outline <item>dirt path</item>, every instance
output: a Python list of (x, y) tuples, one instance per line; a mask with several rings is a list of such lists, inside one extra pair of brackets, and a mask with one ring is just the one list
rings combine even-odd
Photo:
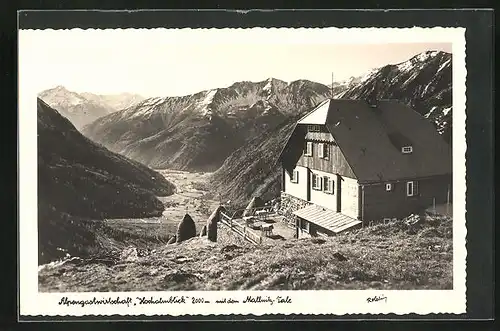
[(165, 210), (161, 217), (127, 219), (118, 219), (106, 220), (106, 223), (117, 228), (124, 229), (135, 232), (146, 232), (150, 234), (160, 233), (166, 235), (175, 233), (177, 226), (187, 212), (192, 217), (197, 226), (197, 231), (201, 230), (211, 212), (218, 206), (219, 202), (212, 199), (208, 196), (207, 182), (211, 173), (194, 173), (176, 170), (160, 170), (158, 171), (176, 186), (176, 193), (170, 196), (158, 198), (165, 204)]

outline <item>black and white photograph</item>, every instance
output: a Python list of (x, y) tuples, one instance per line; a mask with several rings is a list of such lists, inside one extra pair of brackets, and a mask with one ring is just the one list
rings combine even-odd
[(373, 300), (388, 302), (401, 291), (409, 291), (431, 302), (433, 296), (462, 307), (465, 296), (465, 135), (465, 72), (463, 31), (456, 29), (421, 30), (414, 27), (403, 34), (392, 28), (357, 31), (318, 29), (223, 29), (25, 30), (20, 32), (20, 101), (26, 117), (24, 140), (34, 139), (21, 162), (31, 174), (24, 187), (29, 217), (20, 220), (21, 239), (31, 242), (21, 248), (22, 275), (31, 290), (50, 299), (54, 310), (85, 307), (78, 297), (92, 300), (85, 308), (94, 311), (120, 308), (95, 305), (96, 298), (133, 298), (142, 309), (161, 310), (158, 304), (144, 308), (139, 299), (162, 302), (199, 298), (200, 302), (265, 302), (279, 310), (280, 303), (321, 308), (322, 303), (300, 302), (294, 296), (346, 292)]

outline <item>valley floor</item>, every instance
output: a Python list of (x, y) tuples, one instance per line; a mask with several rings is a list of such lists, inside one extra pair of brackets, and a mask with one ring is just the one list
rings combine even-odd
[(190, 215), (196, 224), (197, 232), (199, 232), (207, 220), (212, 211), (216, 209), (220, 202), (212, 198), (209, 194), (207, 186), (207, 182), (211, 173), (192, 173), (184, 171), (170, 170), (157, 170), (176, 186), (176, 192), (172, 195), (158, 198), (165, 204), (165, 212), (159, 217), (128, 219), (110, 219), (105, 221), (106, 224), (114, 228), (133, 232), (137, 232), (149, 236), (154, 236), (159, 235), (169, 237), (175, 234), (178, 225), (186, 213)]

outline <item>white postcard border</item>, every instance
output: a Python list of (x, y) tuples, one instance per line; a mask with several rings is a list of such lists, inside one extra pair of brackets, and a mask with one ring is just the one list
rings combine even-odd
[[(409, 291), (353, 290), (315, 291), (185, 291), (159, 292), (67, 293), (38, 293), (37, 237), (37, 131), (36, 98), (38, 92), (30, 83), (30, 77), (37, 74), (37, 63), (23, 62), (24, 46), (35, 41), (46, 30), (19, 30), (19, 138), (18, 142), (19, 162), (19, 316), (143, 315), (169, 315), (174, 316), (248, 314), (257, 315), (280, 314), (331, 314), (335, 315), (354, 314), (420, 314), (443, 313), (460, 314), (466, 312), (466, 232), (465, 213), (466, 175), (465, 160), (466, 144), (465, 135), (466, 103), (465, 28), (414, 28), (304, 28), (200, 29), (132, 29), (137, 33), (143, 34), (145, 38), (169, 38), (174, 43), (182, 44), (197, 43), (297, 43), (306, 44), (331, 42), (340, 44), (367, 43), (452, 42), (453, 116), (453, 282), (453, 290), (413, 290)], [(133, 299), (129, 304), (101, 305), (59, 305), (63, 297), (73, 300), (87, 300), (108, 298)], [(167, 300), (172, 296), (178, 298), (185, 296), (186, 303), (153, 304), (141, 305), (136, 297), (143, 297)], [(59, 33), (100, 33), (119, 34), (122, 29), (94, 30), (58, 30)], [(248, 296), (275, 299), (274, 303), (241, 303)], [(215, 299), (232, 298), (240, 300), (239, 304), (216, 304)], [(367, 297), (384, 296), (385, 300), (368, 303)], [(276, 296), (288, 297), (292, 302), (276, 303)], [(192, 298), (202, 298), (210, 303), (192, 303)]]

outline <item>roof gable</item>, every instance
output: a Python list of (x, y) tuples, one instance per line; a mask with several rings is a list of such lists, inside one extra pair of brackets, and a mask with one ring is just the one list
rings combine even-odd
[(329, 109), (330, 107), (330, 100), (328, 99), (322, 102), (298, 121), (298, 124), (314, 124), (323, 125), (326, 123)]

